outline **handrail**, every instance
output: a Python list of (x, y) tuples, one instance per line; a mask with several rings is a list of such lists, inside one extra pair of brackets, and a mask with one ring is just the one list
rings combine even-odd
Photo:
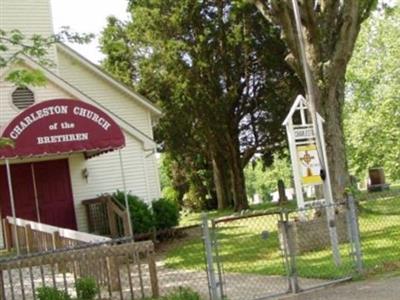
[[(105, 237), (83, 232), (63, 228), (45, 224), (43, 223), (39, 223), (18, 218), (16, 218), (16, 225), (22, 227), (26, 227), (28, 224), (31, 228), (31, 229), (45, 233), (52, 234), (55, 232), (59, 232), (61, 238), (65, 238), (81, 242), (88, 243), (105, 242), (111, 240), (111, 238)], [(7, 220), (11, 225), (14, 225), (14, 219), (8, 215)]]
[[(89, 230), (93, 230), (93, 227), (103, 228), (105, 226), (107, 229), (109, 235), (114, 238), (124, 236), (129, 236), (129, 222), (125, 207), (112, 196), (107, 194), (104, 194), (97, 198), (82, 201), (82, 204), (86, 207), (87, 217), (88, 215)], [(92, 206), (98, 204), (104, 205), (105, 213), (104, 218), (97, 218), (92, 215), (98, 212), (98, 210), (92, 210)], [(119, 228), (118, 224), (123, 225)], [(123, 232), (120, 232), (122, 228)]]
[(107, 202), (107, 205), (111, 205), (110, 206), (113, 212), (117, 214), (119, 217), (124, 218), (125, 218), (126, 214), (125, 209), (126, 208), (122, 209), (119, 203), (113, 199), (111, 198), (109, 198)]

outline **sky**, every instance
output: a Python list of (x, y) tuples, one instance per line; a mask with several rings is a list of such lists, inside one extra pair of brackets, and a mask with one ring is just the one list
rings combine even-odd
[(98, 36), (106, 24), (106, 18), (112, 14), (120, 19), (125, 20), (129, 17), (126, 12), (127, 0), (51, 0), (53, 23), (55, 33), (59, 32), (62, 26), (69, 26), (73, 32), (90, 33), (96, 34), (96, 39), (89, 44), (83, 45), (70, 44), (71, 47), (90, 60), (95, 63), (98, 63), (103, 57), (98, 48)]

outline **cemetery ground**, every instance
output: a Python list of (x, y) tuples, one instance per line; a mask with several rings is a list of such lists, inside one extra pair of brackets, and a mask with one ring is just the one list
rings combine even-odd
[[(389, 191), (370, 193), (363, 192), (358, 195), (359, 203), (359, 221), (364, 269), (364, 276), (371, 276), (400, 270), (400, 260), (398, 254), (400, 250), (400, 187), (396, 186)], [(218, 229), (218, 242), (224, 246), (220, 248), (220, 256), (223, 261), (224, 273), (237, 273), (257, 275), (285, 275), (285, 269), (281, 267), (283, 258), (280, 250), (276, 222), (268, 222), (267, 227), (269, 238), (262, 241), (259, 237), (260, 233), (251, 226), (246, 226), (246, 222), (255, 222), (254, 218), (242, 221), (240, 227), (231, 224)], [(354, 263), (349, 255), (342, 255), (342, 266), (336, 267), (332, 262), (332, 252), (330, 248), (306, 252), (297, 257), (300, 266), (297, 271), (300, 278), (329, 279), (339, 278), (349, 270), (353, 269)], [(169, 246), (165, 254), (165, 263), (168, 268), (192, 270), (204, 270), (203, 242), (199, 235), (187, 237), (173, 245)], [(270, 211), (277, 210), (276, 206), (266, 204), (252, 207), (253, 211)], [(183, 218), (183, 224), (200, 222), (200, 214), (193, 214)], [(231, 211), (210, 212), (209, 219), (229, 215)], [(347, 243), (340, 245), (341, 253), (349, 253)], [(240, 244), (236, 241), (238, 236), (240, 236)]]

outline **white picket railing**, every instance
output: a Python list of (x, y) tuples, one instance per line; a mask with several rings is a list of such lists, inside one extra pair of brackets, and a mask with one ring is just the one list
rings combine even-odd
[(100, 243), (110, 241), (110, 238), (59, 227), (17, 218), (15, 223), (13, 217), (7, 217), (3, 220), (3, 224), (5, 235), (6, 249), (11, 250), (15, 244), (16, 239), (15, 234), (14, 225), (16, 225), (16, 229), (20, 249), (22, 249), (29, 253), (45, 251), (68, 247), (72, 247), (77, 245), (93, 243)]

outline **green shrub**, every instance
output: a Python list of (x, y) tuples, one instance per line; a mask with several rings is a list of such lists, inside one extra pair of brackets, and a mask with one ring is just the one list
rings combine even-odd
[(168, 229), (178, 225), (179, 223), (179, 211), (178, 206), (174, 203), (164, 198), (160, 198), (160, 199), (153, 201), (152, 204), (155, 226), (157, 230), (164, 229)]
[[(143, 233), (147, 233), (151, 231), (154, 227), (154, 221), (152, 213), (148, 205), (138, 197), (130, 194), (128, 194), (128, 202), (130, 211), (133, 230), (134, 234)], [(112, 195), (118, 202), (125, 206), (125, 195), (123, 191), (118, 191)]]
[(171, 186), (167, 186), (163, 188), (162, 193), (163, 198), (171, 202), (176, 204), (178, 207), (180, 206), (179, 201), (179, 197), (180, 193)]
[(79, 300), (94, 300), (98, 292), (98, 288), (95, 279), (94, 279), (90, 277), (84, 277), (78, 279), (75, 285), (76, 286), (77, 298)]
[(201, 300), (201, 299), (198, 293), (190, 289), (186, 288), (179, 288), (179, 289), (166, 296), (163, 300)]
[(199, 192), (196, 189), (192, 184), (184, 195), (183, 198), (183, 207), (188, 210), (192, 212), (199, 212), (206, 208), (206, 199), (203, 199)]
[(53, 287), (43, 287), (36, 289), (37, 295), (38, 300), (71, 300), (71, 298), (68, 294), (63, 291), (60, 291)]

